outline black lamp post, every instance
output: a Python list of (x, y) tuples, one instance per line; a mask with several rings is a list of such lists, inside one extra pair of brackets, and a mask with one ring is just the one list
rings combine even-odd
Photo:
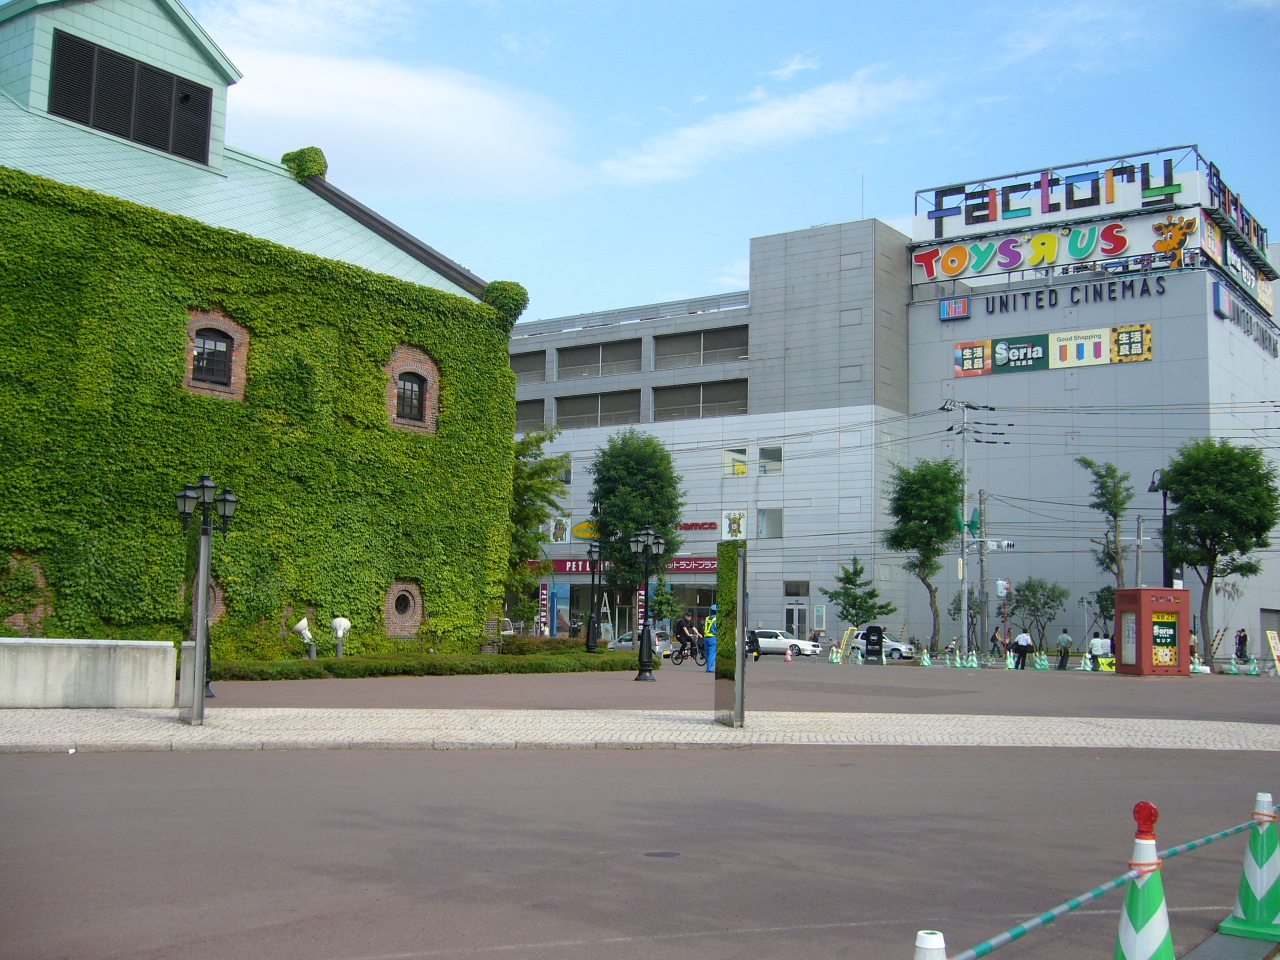
[(650, 627), (650, 598), (648, 592), (650, 558), (661, 558), (665, 547), (665, 539), (653, 531), (652, 526), (647, 524), (629, 539), (631, 551), (642, 558), (642, 569), (645, 592), (645, 611), (640, 625), (641, 635), (641, 643), (637, 681), (654, 681), (653, 670), (653, 645)]
[(590, 609), (588, 615), (587, 628), (586, 651), (594, 653), (598, 648), (598, 619), (599, 613), (597, 603), (597, 576), (599, 568), (600, 554), (599, 540), (595, 540), (589, 546), (587, 552), (589, 571), (591, 578)]
[(211, 662), (208, 633), (208, 590), (211, 562), (212, 516), (215, 512), (221, 520), (221, 530), (224, 540), (238, 505), (238, 499), (228, 486), (219, 491), (211, 477), (206, 474), (195, 484), (186, 484), (174, 498), (185, 532), (198, 507), (200, 514), (200, 534), (196, 591), (196, 632), (192, 682), (189, 687), (191, 695), (191, 716), (187, 718), (192, 725), (203, 725), (204, 698), (213, 696), (208, 680), (208, 673)]
[(1153, 473), (1148, 493), (1160, 492), (1162, 497), (1162, 517), (1161, 530), (1162, 548), (1163, 586), (1170, 589), (1173, 585), (1168, 554), (1168, 532), (1167, 492), (1163, 487), (1163, 470), (1157, 469)]

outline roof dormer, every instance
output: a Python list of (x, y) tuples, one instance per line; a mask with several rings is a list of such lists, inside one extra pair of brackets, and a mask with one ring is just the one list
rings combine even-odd
[(241, 78), (240, 72), (177, 0), (13, 0), (0, 6), (0, 88), (24, 106), (177, 157), (217, 169), (222, 162), (227, 87)]

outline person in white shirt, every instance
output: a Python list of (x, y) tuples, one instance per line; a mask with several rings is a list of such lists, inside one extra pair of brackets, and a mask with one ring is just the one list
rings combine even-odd
[(1016, 655), (1015, 669), (1025, 669), (1028, 655), (1032, 652), (1033, 646), (1033, 641), (1029, 634), (1024, 630), (1014, 639), (1014, 648)]
[(1101, 670), (1101, 657), (1110, 655), (1110, 641), (1095, 631), (1090, 641), (1089, 653), (1090, 653), (1094, 670)]

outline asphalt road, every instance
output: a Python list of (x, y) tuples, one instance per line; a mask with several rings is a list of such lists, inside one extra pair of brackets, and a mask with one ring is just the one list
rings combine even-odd
[[(1280, 721), (1280, 680), (1263, 677), (1196, 676), (1185, 678), (1135, 678), (1095, 672), (931, 669), (903, 665), (869, 666), (833, 665), (818, 657), (786, 663), (779, 657), (766, 657), (747, 666), (746, 710), (778, 710), (1186, 719), (1274, 723)], [(266, 682), (214, 682), (216, 706), (384, 708), (711, 709), (712, 677), (690, 662), (675, 667), (666, 662), (653, 683), (634, 682), (632, 673), (307, 680)]]
[[(764, 747), (735, 750), (337, 751), (0, 756), (0, 957), (4, 960), (191, 958), (210, 960), (413, 960), (417, 958), (556, 958), (560, 960), (684, 960), (710, 958), (873, 960), (910, 956), (916, 929), (941, 929), (953, 953), (1124, 871), (1131, 847), (1133, 803), (1146, 798), (1160, 806), (1159, 845), (1170, 846), (1246, 820), (1257, 789), (1276, 789), (1274, 756), (1248, 753), (996, 748)], [(1237, 838), (1168, 861), (1164, 874), (1179, 955), (1208, 936), (1233, 903), (1245, 841)], [(998, 957), (1063, 960), (1111, 955), (1121, 895), (1115, 895), (999, 952)]]

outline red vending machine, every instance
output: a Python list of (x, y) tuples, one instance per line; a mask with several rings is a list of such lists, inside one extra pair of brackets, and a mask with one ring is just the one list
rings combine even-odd
[(1116, 591), (1116, 614), (1117, 634), (1115, 643), (1116, 673), (1143, 676), (1189, 676), (1191, 663), (1190, 631), (1192, 616), (1189, 590), (1181, 589), (1144, 587)]

